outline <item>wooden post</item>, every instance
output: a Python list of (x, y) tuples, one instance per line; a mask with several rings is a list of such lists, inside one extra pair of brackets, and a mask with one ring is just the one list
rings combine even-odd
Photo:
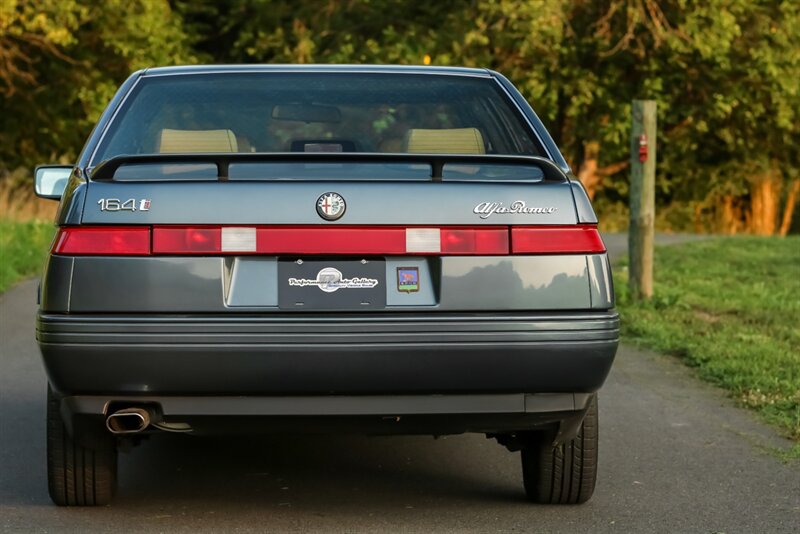
[(631, 137), (631, 163), (629, 245), (629, 284), (632, 300), (651, 299), (653, 292), (653, 257), (655, 205), (656, 130), (656, 102), (652, 100), (634, 100)]

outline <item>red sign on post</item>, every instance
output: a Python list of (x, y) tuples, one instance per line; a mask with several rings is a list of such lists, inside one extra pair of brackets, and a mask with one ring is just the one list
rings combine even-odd
[(648, 156), (648, 143), (646, 134), (642, 134), (639, 138), (639, 161), (643, 163), (647, 160)]

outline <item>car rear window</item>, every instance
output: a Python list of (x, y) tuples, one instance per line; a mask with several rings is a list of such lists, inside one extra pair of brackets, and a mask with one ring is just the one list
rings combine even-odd
[[(178, 153), (256, 153), (311, 152), (484, 154), (540, 156), (543, 152), (517, 109), (492, 78), (429, 74), (356, 73), (306, 73), (238, 73), (192, 74), (142, 77), (110, 124), (93, 158), (93, 165), (119, 155)], [(257, 168), (239, 168), (244, 179), (261, 175)], [(283, 169), (280, 176), (292, 178), (292, 173)], [(149, 174), (133, 172), (128, 179)]]

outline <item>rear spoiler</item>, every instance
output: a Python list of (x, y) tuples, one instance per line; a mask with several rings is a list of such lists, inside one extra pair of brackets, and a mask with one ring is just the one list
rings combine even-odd
[(461, 155), (390, 153), (352, 153), (282, 152), (280, 153), (207, 153), (173, 154), (123, 155), (103, 161), (91, 169), (90, 175), (92, 180), (101, 181), (113, 180), (116, 171), (123, 165), (136, 164), (189, 164), (206, 163), (216, 165), (218, 179), (224, 181), (229, 177), (229, 166), (233, 163), (273, 162), (278, 163), (411, 163), (426, 164), (431, 167), (431, 179), (436, 182), (441, 181), (444, 164), (481, 164), (535, 166), (543, 172), (545, 181), (558, 182), (569, 182), (567, 174), (551, 160), (536, 156), (490, 155)]

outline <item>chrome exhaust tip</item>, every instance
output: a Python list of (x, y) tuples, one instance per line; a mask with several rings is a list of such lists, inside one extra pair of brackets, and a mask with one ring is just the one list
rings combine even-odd
[(106, 420), (106, 428), (113, 434), (129, 434), (141, 432), (149, 426), (151, 421), (151, 416), (148, 410), (134, 407), (122, 409), (109, 414)]

